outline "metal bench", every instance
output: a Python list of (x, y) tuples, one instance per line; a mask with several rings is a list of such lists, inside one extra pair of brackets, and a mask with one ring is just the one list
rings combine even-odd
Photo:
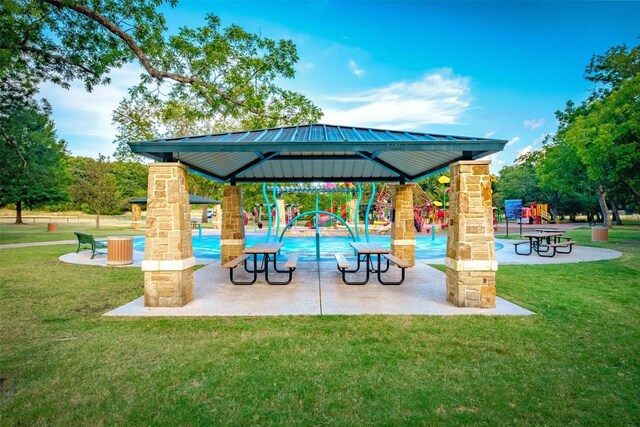
[(244, 263), (245, 265), (245, 270), (247, 270), (246, 265), (246, 260), (252, 255), (248, 254), (243, 254), (224, 264), (223, 263), (223, 267), (230, 269), (230, 279), (233, 284), (238, 285), (251, 285), (255, 282), (257, 277), (257, 273), (254, 265), (254, 271), (251, 272), (254, 276), (253, 280), (249, 282), (236, 281), (233, 276), (233, 272), (237, 266)]
[(104, 254), (106, 253), (96, 251), (99, 249), (106, 249), (108, 245), (104, 242), (97, 242), (92, 235), (84, 233), (78, 232), (74, 232), (74, 233), (78, 239), (78, 247), (76, 253), (80, 251), (82, 246), (86, 246), (81, 249), (91, 249), (92, 253), (91, 259), (93, 259), (96, 254)]
[[(532, 252), (531, 242), (529, 241), (521, 241), (517, 242), (509, 242), (514, 245), (515, 249), (515, 253), (519, 255), (530, 255)], [(522, 252), (518, 252), (518, 246), (522, 244), (530, 245), (529, 246), (529, 251), (526, 253)]]
[(398, 281), (384, 281), (381, 276), (380, 271), (378, 271), (378, 280), (381, 284), (386, 285), (398, 285), (402, 284), (405, 278), (405, 269), (411, 267), (411, 264), (397, 257), (390, 254), (383, 254), (382, 256), (387, 259), (387, 260), (401, 269), (401, 279)]
[[(570, 254), (572, 250), (572, 246), (576, 243), (572, 241), (567, 241), (565, 242), (556, 243), (550, 244), (548, 245), (550, 249), (552, 249), (553, 250), (548, 252), (551, 254), (539, 253), (539, 256), (546, 257), (552, 257), (556, 255), (554, 254)], [(567, 248), (568, 246), (569, 250), (568, 251), (558, 250), (558, 248)]]

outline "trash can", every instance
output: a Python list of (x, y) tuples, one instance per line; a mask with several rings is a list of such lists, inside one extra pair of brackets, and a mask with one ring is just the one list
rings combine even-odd
[(133, 263), (133, 236), (109, 236), (107, 242), (107, 265), (129, 265)]
[(592, 241), (595, 242), (608, 242), (608, 227), (604, 227), (600, 226), (601, 227), (592, 227)]
[(50, 232), (57, 232), (58, 230), (58, 224), (56, 223), (48, 223), (47, 227), (47, 231)]

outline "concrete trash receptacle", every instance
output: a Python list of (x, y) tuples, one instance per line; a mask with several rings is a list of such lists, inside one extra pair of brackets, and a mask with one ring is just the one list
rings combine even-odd
[(608, 227), (592, 227), (592, 241), (595, 242), (608, 242)]
[(133, 236), (109, 236), (107, 243), (107, 265), (128, 265), (133, 263)]
[(56, 223), (48, 223), (47, 227), (47, 231), (50, 232), (57, 232), (58, 230), (58, 224)]

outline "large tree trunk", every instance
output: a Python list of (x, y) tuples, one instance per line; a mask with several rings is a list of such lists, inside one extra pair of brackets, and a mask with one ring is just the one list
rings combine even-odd
[(549, 210), (551, 215), (551, 219), (550, 222), (553, 223), (559, 223), (559, 220), (558, 209), (556, 205), (550, 205), (550, 209)]
[(208, 221), (207, 209), (207, 205), (205, 204), (203, 205), (202, 206), (202, 213), (201, 222), (203, 223), (207, 223)]
[(613, 218), (617, 225), (623, 225), (619, 213), (618, 208), (614, 200), (611, 201), (612, 204)]
[(608, 227), (610, 227), (609, 210), (606, 201), (606, 190), (605, 188), (602, 184), (599, 188), (599, 199), (598, 199), (600, 207), (602, 212), (603, 220), (603, 226)]
[(100, 227), (100, 214), (98, 211), (96, 214), (96, 229), (99, 229)]
[(16, 217), (15, 224), (23, 224), (22, 217), (22, 203), (19, 199), (16, 204)]

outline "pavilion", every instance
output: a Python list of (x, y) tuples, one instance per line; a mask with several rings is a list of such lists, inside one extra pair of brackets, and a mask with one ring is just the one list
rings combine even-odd
[(399, 182), (395, 189), (395, 214), (390, 234), (392, 254), (411, 263), (415, 263), (415, 234), (413, 225), (412, 182), (450, 168), (451, 180), (449, 199), (450, 211), (446, 260), (447, 299), (459, 307), (495, 307), (495, 280), (496, 264), (492, 220), (491, 183), (489, 171), (490, 161), (480, 159), (502, 150), (508, 141), (503, 140), (317, 124), (133, 142), (129, 142), (132, 152), (158, 161), (149, 165), (149, 177), (145, 257), (143, 262), (145, 307), (181, 307), (193, 299), (193, 269), (195, 262), (192, 252), (187, 171), (191, 170), (216, 181), (230, 184), (225, 186), (222, 208), (221, 259), (223, 263), (240, 255), (245, 246), (241, 188), (235, 185), (240, 182)]

